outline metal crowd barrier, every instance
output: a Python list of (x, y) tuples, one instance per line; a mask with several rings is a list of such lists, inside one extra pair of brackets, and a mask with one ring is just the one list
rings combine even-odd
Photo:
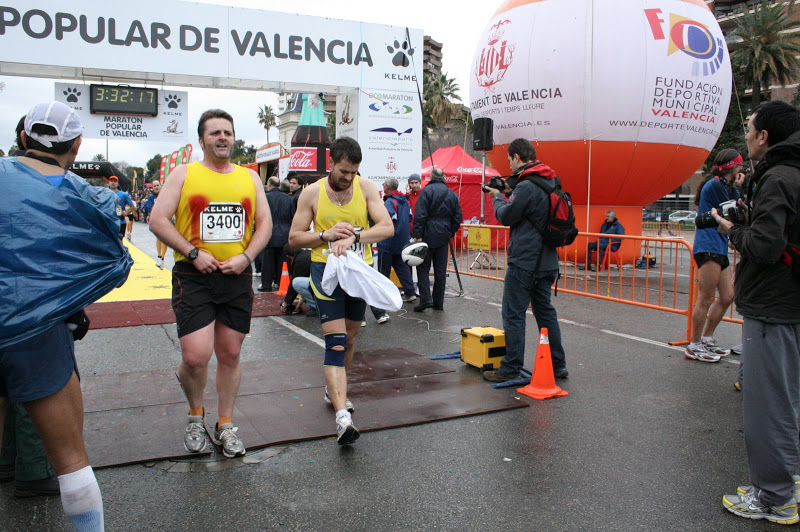
[[(687, 343), (691, 333), (692, 309), (696, 294), (696, 266), (692, 257), (692, 245), (680, 238), (662, 238), (655, 236), (613, 235), (614, 239), (622, 240), (616, 255), (609, 255), (609, 267), (604, 268), (596, 251), (588, 269), (585, 260), (589, 243), (613, 236), (597, 233), (579, 233), (574, 243), (559, 250), (559, 266), (561, 275), (554, 288), (562, 292), (648, 308), (686, 316), (687, 323), (683, 338), (669, 343), (680, 344)], [(509, 227), (501, 226), (463, 224), (453, 241), (455, 260), (459, 274), (502, 281), (506, 274)], [(736, 321), (731, 314), (727, 321)]]

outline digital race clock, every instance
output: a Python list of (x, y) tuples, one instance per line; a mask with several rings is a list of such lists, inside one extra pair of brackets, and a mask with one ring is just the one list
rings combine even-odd
[(93, 83), (90, 87), (90, 112), (94, 114), (101, 113), (142, 115), (158, 116), (158, 90), (154, 88), (147, 88), (123, 86), (97, 85)]

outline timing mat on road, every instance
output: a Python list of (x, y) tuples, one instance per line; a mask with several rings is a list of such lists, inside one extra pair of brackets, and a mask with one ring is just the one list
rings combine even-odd
[[(175, 316), (171, 307), (172, 275), (170, 270), (157, 268), (154, 260), (128, 241), (123, 241), (132, 256), (134, 262), (127, 280), (121, 287), (115, 289), (85, 310), (91, 321), (90, 329), (98, 329), (175, 323)], [(253, 317), (275, 316), (282, 314), (279, 306), (283, 298), (272, 293), (257, 293), (254, 298), (253, 307)]]
[[(90, 320), (90, 329), (99, 329), (175, 323), (176, 319), (172, 309), (170, 299), (158, 299), (154, 300), (98, 302), (93, 304), (86, 308), (86, 312)], [(252, 317), (261, 317), (283, 315), (280, 305), (284, 297), (272, 293), (255, 293), (253, 302)]]
[[(495, 390), (473, 376), (452, 370), (421, 355), (402, 349), (384, 349), (356, 353), (349, 374), (348, 396), (355, 404), (354, 422), (362, 433), (524, 407), (528, 404)], [(173, 370), (155, 371), (84, 377), (82, 384), (85, 411), (84, 436), (91, 464), (95, 467), (106, 467), (188, 456), (183, 444), (187, 405)], [(332, 407), (324, 402), (324, 378), (321, 356), (276, 356), (263, 361), (242, 363), (242, 380), (233, 418), (246, 447), (252, 450), (272, 445), (335, 436), (335, 425)], [(212, 425), (217, 416), (214, 369), (209, 372), (205, 404), (208, 425)], [(368, 444), (368, 433), (356, 445)]]

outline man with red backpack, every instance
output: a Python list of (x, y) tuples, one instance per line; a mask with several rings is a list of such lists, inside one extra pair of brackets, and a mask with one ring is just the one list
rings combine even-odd
[[(552, 230), (551, 193), (561, 188), (558, 179), (551, 168), (537, 160), (534, 148), (526, 139), (519, 138), (511, 142), (507, 148), (509, 161), (513, 174), (505, 182), (505, 190), (485, 187), (484, 191), (491, 194), (496, 218), (502, 224), (510, 227), (510, 238), (508, 246), (508, 270), (505, 278), (502, 311), (506, 345), (506, 353), (498, 370), (484, 371), (483, 378), (490, 382), (503, 382), (520, 378), (520, 371), (524, 364), (526, 313), (531, 302), (538, 327), (548, 329), (554, 375), (558, 378), (566, 378), (568, 374), (557, 314), (551, 303), (551, 288), (558, 276), (558, 255), (555, 246), (565, 244), (551, 242), (548, 233)], [(507, 201), (503, 194), (510, 195)]]

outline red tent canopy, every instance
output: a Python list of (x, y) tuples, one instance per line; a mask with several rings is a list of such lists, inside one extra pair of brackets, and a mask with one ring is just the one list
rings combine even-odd
[[(486, 223), (490, 225), (499, 225), (494, 215), (492, 206), (491, 197), (481, 191), (482, 164), (465, 152), (460, 145), (437, 149), (432, 156), (421, 162), (423, 182), (429, 181), (431, 172), (434, 165), (444, 171), (447, 186), (456, 193), (460, 200), (464, 220), (468, 221), (474, 217), (480, 220), (480, 206), (481, 196), (485, 196), (484, 210)], [(501, 175), (495, 169), (487, 166), (486, 171), (486, 182), (492, 177)]]

